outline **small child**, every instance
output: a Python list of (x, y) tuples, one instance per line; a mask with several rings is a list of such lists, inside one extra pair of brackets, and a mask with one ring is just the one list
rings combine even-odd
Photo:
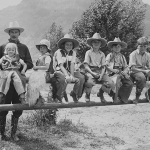
[[(26, 81), (25, 72), (27, 68), (27, 66), (25, 62), (21, 59), (19, 57), (17, 45), (13, 43), (8, 43), (5, 48), (4, 54), (5, 54), (0, 60), (0, 65), (1, 65), (3, 70), (0, 71), (0, 103), (4, 103), (3, 102), (8, 91), (10, 86), (11, 81), (12, 82), (15, 88), (15, 89), (19, 96), (19, 100), (20, 100), (22, 104), (25, 104), (25, 97)], [(20, 71), (22, 65), (23, 67), (23, 68), (21, 72)]]
[[(52, 62), (52, 57), (50, 53), (51, 53), (50, 45), (50, 41), (49, 41), (46, 39), (42, 39), (39, 44), (36, 45), (37, 50), (40, 52), (40, 56), (38, 58), (36, 62), (36, 64), (33, 68), (33, 71), (31, 75), (30, 76), (28, 85), (27, 90), (27, 96), (29, 104), (30, 107), (36, 105), (38, 103), (40, 103), (40, 99), (39, 98), (42, 91), (47, 91), (52, 92), (53, 88), (52, 88), (51, 84), (47, 84), (45, 78), (46, 71), (48, 70), (50, 65)], [(41, 103), (45, 102), (45, 100), (44, 99)], [(51, 101), (53, 100), (51, 96), (51, 99), (49, 98)], [(48, 102), (50, 102), (49, 100)]]

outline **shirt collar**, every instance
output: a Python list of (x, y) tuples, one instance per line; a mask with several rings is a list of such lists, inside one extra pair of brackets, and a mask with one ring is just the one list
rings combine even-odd
[[(137, 53), (140, 54), (139, 48), (138, 50), (137, 48)], [(143, 55), (147, 53), (145, 51)]]
[[(93, 52), (94, 52), (93, 48), (89, 49)], [(101, 50), (98, 51), (101, 55), (102, 51)]]
[(17, 40), (12, 40), (11, 38), (7, 40), (11, 43), (19, 44), (20, 43), (19, 39)]

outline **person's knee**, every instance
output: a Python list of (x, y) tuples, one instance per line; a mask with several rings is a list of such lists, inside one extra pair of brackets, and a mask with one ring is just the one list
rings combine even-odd
[(96, 85), (94, 84), (96, 84), (94, 80), (89, 80), (85, 83), (85, 87), (91, 88), (92, 87)]
[(115, 85), (113, 81), (111, 80), (107, 81), (108, 88), (109, 87), (114, 87)]
[(139, 73), (139, 74), (135, 76), (136, 81), (139, 82), (146, 82), (146, 78), (144, 74), (143, 73)]

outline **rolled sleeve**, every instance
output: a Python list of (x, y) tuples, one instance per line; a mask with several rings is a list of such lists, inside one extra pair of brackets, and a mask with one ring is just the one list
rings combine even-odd
[(105, 66), (106, 65), (106, 61), (104, 53), (102, 56), (101, 62), (101, 66)]
[(135, 66), (136, 65), (136, 61), (134, 53), (131, 53), (129, 57), (129, 67)]
[(45, 60), (45, 64), (50, 64), (51, 60), (51, 57), (50, 56), (46, 56)]
[(76, 53), (77, 52), (73, 51), (73, 55), (72, 58), (71, 63), (76, 63)]
[(60, 51), (58, 51), (56, 57), (55, 57), (57, 61), (57, 63), (58, 65), (63, 64), (63, 60), (62, 55)]
[(87, 51), (85, 55), (84, 63), (90, 64), (90, 51)]

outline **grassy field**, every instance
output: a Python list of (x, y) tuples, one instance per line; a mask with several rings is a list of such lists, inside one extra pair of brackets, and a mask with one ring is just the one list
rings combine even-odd
[[(20, 119), (19, 123), (19, 127), (17, 133), (20, 139), (21, 140), (17, 142), (9, 141), (8, 142), (0, 141), (0, 150), (150, 150), (150, 132), (149, 134), (150, 127), (150, 110), (149, 108), (150, 104), (146, 102), (146, 104), (114, 106), (95, 107), (87, 108), (60, 109), (57, 113), (57, 125), (51, 125), (45, 124), (37, 127), (33, 117), (34, 111), (25, 111)], [(100, 100), (96, 97), (96, 93), (99, 87), (100, 86), (95, 86), (92, 92), (91, 100), (99, 101)], [(10, 135), (10, 117), (11, 113), (9, 113), (7, 120), (7, 135)], [(67, 93), (71, 91), (73, 85), (69, 85), (67, 89)], [(111, 101), (111, 97), (110, 99), (107, 94), (105, 97), (108, 101)], [(131, 98), (134, 96), (134, 90), (132, 91)], [(83, 96), (80, 101), (84, 101), (84, 94)], [(68, 93), (69, 100), (70, 102), (72, 101)], [(144, 97), (144, 92), (141, 96)]]

